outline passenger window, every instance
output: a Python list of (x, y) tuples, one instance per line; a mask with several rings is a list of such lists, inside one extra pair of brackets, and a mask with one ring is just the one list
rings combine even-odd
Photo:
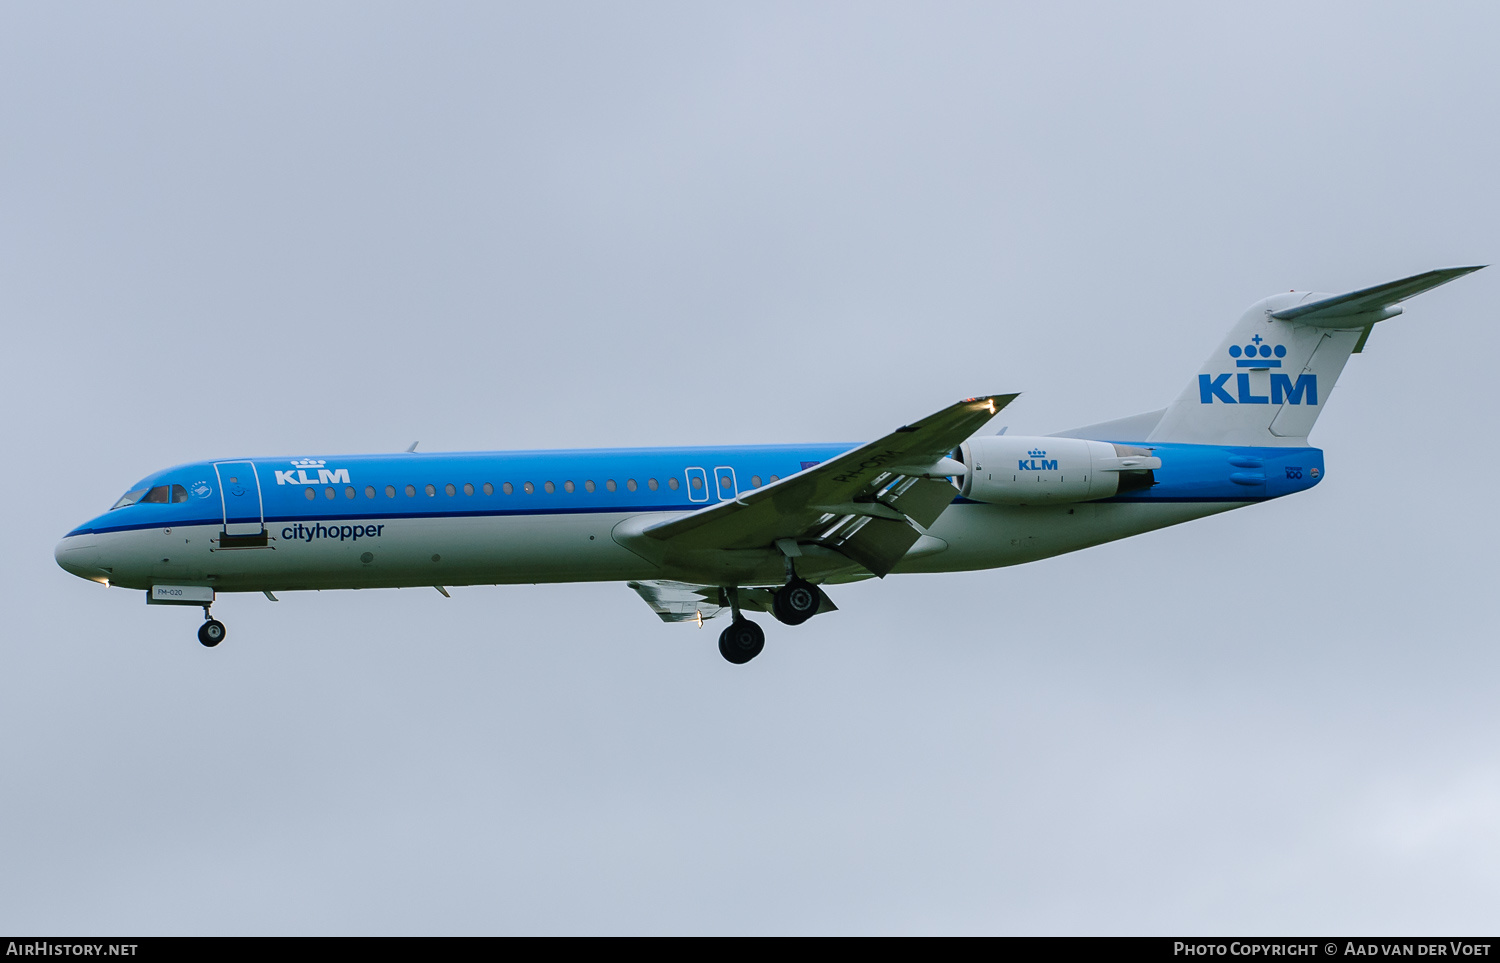
[(425, 494), (429, 497), (434, 497), (436, 493), (436, 489), (434, 485), (429, 482), (424, 488)]
[(352, 486), (347, 486), (345, 490), (345, 495), (347, 499), (354, 499), (356, 496), (356, 489)]
[(523, 491), (527, 494), (531, 494), (535, 492), (535, 487), (533, 483), (528, 481), (523, 484)]
[(651, 491), (657, 491), (659, 487), (658, 481), (654, 478), (650, 478), (647, 483), (648, 487)]
[(732, 477), (728, 475), (720, 476), (719, 481), (721, 488), (726, 489), (732, 488), (734, 483)]
[(584, 484), (585, 491), (591, 493), (595, 491), (595, 483), (591, 480), (586, 480)]
[(555, 486), (552, 481), (548, 481), (544, 483), (544, 489), (546, 493), (550, 494), (555, 492)]
[(637, 490), (638, 486), (636, 480), (631, 478), (627, 479), (626, 486), (628, 490), (633, 492)]
[(372, 499), (376, 497), (376, 489), (372, 486), (366, 486), (365, 491), (365, 495), (367, 499)]
[(514, 493), (514, 489), (512, 483), (507, 482), (503, 484), (503, 494), (510, 495)]
[(151, 488), (141, 500), (142, 503), (161, 504), (169, 503), (169, 486), (164, 485)]
[(779, 476), (774, 474), (769, 477), (769, 483), (773, 484), (779, 480)]
[(452, 483), (447, 483), (445, 486), (445, 492), (449, 497), (456, 495), (456, 486)]
[(330, 486), (325, 489), (325, 497), (330, 500), (334, 499), (336, 494), (334, 488)]
[(487, 482), (483, 484), (482, 490), (484, 495), (489, 496), (493, 494), (494, 489), (491, 483)]
[(414, 497), (416, 493), (416, 490), (414, 486), (410, 484), (406, 485), (404, 490), (406, 495), (409, 497)]
[(385, 493), (388, 498), (394, 498), (396, 495), (396, 491), (395, 487), (391, 485), (387, 485), (385, 489)]
[(758, 475), (752, 475), (751, 480), (751, 488), (759, 488), (761, 485), (761, 477)]
[(697, 475), (691, 476), (689, 481), (690, 487), (694, 490), (701, 490), (704, 485), (703, 479)]
[(575, 490), (575, 484), (570, 480), (566, 480), (563, 486), (566, 493), (573, 493)]
[(311, 486), (304, 488), (305, 496), (308, 500), (315, 500), (315, 490)]
[(472, 483), (464, 483), (464, 492), (466, 496), (472, 496), (476, 490)]
[(607, 490), (611, 492), (616, 491), (617, 487), (616, 482), (612, 479), (608, 479), (605, 484)]
[(674, 476), (668, 479), (667, 483), (669, 488), (674, 491), (678, 490), (679, 486), (679, 480)]

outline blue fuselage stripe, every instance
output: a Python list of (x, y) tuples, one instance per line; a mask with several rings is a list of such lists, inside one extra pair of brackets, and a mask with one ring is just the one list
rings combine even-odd
[[(68, 533), (72, 535), (202, 525), (232, 523), (343, 523), (397, 519), (687, 512), (714, 505), (776, 477), (787, 477), (852, 449), (852, 443), (792, 446), (332, 456), (312, 458), (259, 458), (188, 464), (160, 472), (131, 486), (130, 490), (180, 484), (190, 493), (186, 503), (140, 503), (103, 514)], [(1150, 448), (1163, 460), (1152, 487), (1101, 500), (1112, 504), (1258, 502), (1310, 487), (1322, 478), (1322, 451), (1311, 448), (1261, 448), (1132, 443)], [(252, 464), (254, 477), (238, 477)], [(473, 495), (463, 494), (465, 484), (474, 486)], [(487, 482), (494, 493), (482, 494)]]

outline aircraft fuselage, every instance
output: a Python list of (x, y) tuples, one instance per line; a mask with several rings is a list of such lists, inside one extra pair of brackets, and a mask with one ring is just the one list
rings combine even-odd
[[(71, 531), (56, 548), (57, 560), (70, 572), (115, 586), (148, 590), (153, 584), (204, 585), (218, 592), (659, 579), (731, 585), (778, 585), (784, 578), (784, 559), (773, 547), (681, 553), (654, 551), (626, 531), (646, 520), (692, 513), (809, 468), (851, 448), (851, 444), (825, 445), (236, 459), (179, 466), (144, 478), (132, 491), (166, 491), (165, 500), (136, 502), (108, 511)], [(1053, 556), (1303, 490), (1321, 480), (1322, 452), (1315, 448), (1260, 448), (1154, 444), (1151, 451), (1163, 460), (1153, 487), (1107, 499), (1056, 504), (1000, 505), (957, 499), (896, 566), (894, 572), (938, 572), (995, 568)], [(797, 562), (800, 575), (831, 583), (868, 578), (870, 574), (837, 553), (808, 545)]]

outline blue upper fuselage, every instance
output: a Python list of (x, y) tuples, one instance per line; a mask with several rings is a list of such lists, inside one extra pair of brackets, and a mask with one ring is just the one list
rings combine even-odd
[[(168, 488), (166, 501), (138, 501), (98, 516), (68, 534), (101, 533), (170, 525), (217, 524), (235, 516), (233, 489), (258, 481), (266, 523), (331, 518), (394, 518), (595, 512), (691, 511), (775, 481), (850, 449), (852, 443), (793, 446), (739, 446), (731, 448), (616, 449), (325, 456), (190, 463), (153, 474), (131, 487), (132, 493)], [(174, 486), (182, 486), (187, 499), (173, 502)]]
[[(362, 455), (266, 458), (191, 463), (150, 475), (129, 490), (134, 498), (72, 530), (69, 535), (254, 520), (271, 523), (348, 518), (371, 519), (597, 512), (621, 513), (691, 511), (768, 484), (852, 449), (854, 444), (811, 444), (807, 445)], [(1152, 449), (1162, 462), (1152, 487), (1105, 499), (1116, 502), (1246, 502), (1278, 497), (1311, 487), (1323, 477), (1321, 449), (1154, 444), (1124, 442)]]

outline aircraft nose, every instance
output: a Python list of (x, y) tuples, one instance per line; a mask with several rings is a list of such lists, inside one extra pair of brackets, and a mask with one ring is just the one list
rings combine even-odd
[(92, 580), (107, 582), (107, 573), (100, 568), (100, 554), (96, 535), (90, 534), (65, 536), (55, 547), (54, 556), (59, 566), (71, 574)]

